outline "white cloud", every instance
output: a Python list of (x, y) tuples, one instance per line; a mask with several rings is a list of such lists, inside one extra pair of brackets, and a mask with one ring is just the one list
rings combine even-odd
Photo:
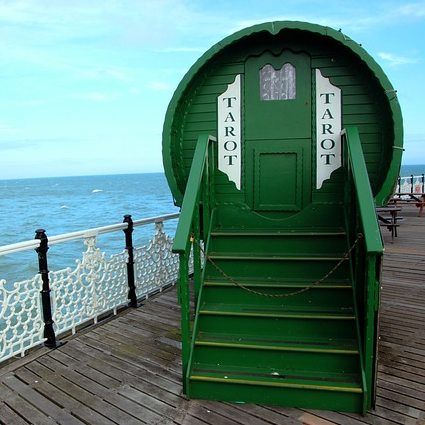
[(186, 47), (182, 46), (184, 47), (170, 47), (159, 49), (154, 49), (153, 52), (160, 53), (202, 53), (209, 49), (208, 48), (198, 47)]
[(386, 3), (371, 3), (369, 7), (365, 8), (360, 4), (356, 3), (344, 5), (344, 12), (339, 11), (336, 7), (334, 12), (328, 13), (324, 11), (317, 13), (309, 13), (310, 8), (306, 8), (306, 13), (297, 14), (289, 13), (285, 15), (260, 16), (259, 18), (251, 19), (245, 19), (238, 21), (234, 20), (230, 33), (244, 28), (265, 22), (288, 21), (297, 21), (308, 22), (330, 27), (334, 29), (341, 28), (344, 33), (352, 31), (357, 32), (362, 32), (378, 27), (399, 24), (406, 22), (411, 18), (421, 18), (425, 17), (425, 1), (406, 4), (397, 8), (391, 7)]
[(173, 86), (165, 82), (164, 82), (157, 80), (152, 80), (147, 83), (146, 86), (148, 88), (155, 91), (165, 91), (172, 90), (173, 88)]
[(425, 17), (425, 2), (421, 2), (419, 3), (412, 3), (401, 6), (398, 10), (401, 14), (406, 16), (418, 18), (416, 17)]
[(14, 126), (9, 124), (10, 123), (0, 121), (0, 137), (7, 137), (14, 136), (18, 135), (22, 133), (22, 129), (20, 129)]
[(135, 73), (129, 70), (121, 68), (100, 68), (86, 69), (76, 70), (81, 77), (93, 80), (111, 80), (120, 82), (125, 83), (132, 83), (138, 80), (131, 74)]
[(411, 58), (404, 56), (386, 52), (379, 52), (378, 55), (381, 59), (388, 63), (391, 66), (397, 66), (416, 63), (419, 61), (415, 58)]
[(338, 25), (341, 21), (338, 19), (334, 19), (330, 17), (320, 18), (318, 16), (306, 15), (280, 15), (276, 16), (268, 17), (263, 17), (256, 19), (246, 20), (242, 20), (237, 22), (236, 26), (238, 30), (248, 27), (266, 22), (289, 21), (294, 21), (309, 22), (319, 24), (325, 26), (329, 26), (334, 27)]
[(425, 132), (423, 133), (407, 133), (405, 136), (405, 141), (411, 144), (421, 144), (425, 146)]
[(117, 99), (117, 95), (108, 93), (96, 92), (88, 92), (86, 93), (75, 94), (71, 96), (71, 97), (75, 99), (88, 101), (97, 102), (109, 102), (113, 101)]

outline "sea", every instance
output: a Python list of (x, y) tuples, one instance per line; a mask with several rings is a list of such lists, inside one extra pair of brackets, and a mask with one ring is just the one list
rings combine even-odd
[[(7, 180), (0, 180), (0, 246), (34, 239), (35, 231), (40, 228), (45, 229), (47, 237), (91, 228), (121, 223), (124, 215), (130, 214), (134, 220), (179, 212), (175, 206), (163, 173), (142, 174), (60, 177)], [(30, 278), (38, 271), (37, 254), (32, 250), (0, 257), (0, 280), (5, 279), (8, 287), (14, 282)], [(74, 268), (76, 259), (81, 258), (84, 247), (81, 240), (53, 245), (48, 252), (49, 270), (57, 270), (67, 267)], [(97, 245), (108, 255), (121, 251), (124, 247), (124, 234), (120, 231), (99, 236)], [(142, 246), (149, 243), (154, 231), (154, 225), (136, 228), (134, 234), (134, 246)], [(419, 175), (425, 172), (425, 165), (402, 165), (400, 176)], [(166, 233), (173, 237), (178, 220), (165, 223)]]
[[(142, 174), (60, 177), (6, 180), (0, 180), (0, 246), (34, 239), (35, 231), (40, 228), (45, 230), (48, 237), (81, 230), (121, 223), (125, 215), (130, 214), (134, 221), (141, 219), (180, 212), (175, 206), (163, 172)], [(0, 257), (0, 280), (5, 279), (9, 287), (14, 282), (31, 278), (38, 270), (38, 258), (33, 249)], [(81, 257), (85, 248), (81, 240), (51, 245), (48, 254), (49, 270), (58, 270), (68, 267), (75, 268), (76, 264), (75, 260)], [(98, 247), (108, 255), (122, 251), (125, 245), (124, 231), (113, 232), (98, 236)], [(135, 228), (133, 235), (135, 247), (148, 244), (154, 233), (154, 224)], [(166, 233), (174, 237), (177, 220), (165, 223)]]

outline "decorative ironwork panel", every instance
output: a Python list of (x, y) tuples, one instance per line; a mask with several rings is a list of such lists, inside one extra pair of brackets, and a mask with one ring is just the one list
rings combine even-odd
[(0, 360), (3, 361), (11, 357), (19, 354), (24, 355), (25, 350), (29, 349), (39, 344), (43, 341), (43, 332), (44, 326), (42, 316), (40, 293), (42, 286), (40, 275), (36, 275), (31, 279), (14, 283), (11, 289), (6, 288), (6, 280), (0, 280)]
[(136, 293), (138, 299), (177, 281), (178, 276), (179, 264), (179, 256), (171, 252), (173, 240), (165, 234), (162, 222), (155, 224), (155, 233), (153, 238), (148, 245), (138, 248), (134, 250), (134, 260), (136, 287)]
[(75, 327), (91, 319), (96, 319), (101, 314), (126, 303), (128, 290), (126, 271), (126, 264), (128, 256), (127, 251), (111, 256), (109, 260), (105, 260), (105, 254), (96, 247), (96, 236), (85, 238), (84, 243), (87, 248), (83, 255), (82, 260), (77, 260), (77, 266), (73, 271), (69, 268), (55, 272), (50, 272), (50, 277), (53, 305), (53, 317), (57, 335), (70, 329), (75, 333)]
[[(76, 327), (91, 320), (97, 321), (98, 316), (106, 312), (112, 311), (116, 312), (117, 307), (127, 304), (129, 291), (127, 275), (128, 252), (126, 251), (107, 257), (96, 245), (96, 235), (84, 238), (86, 249), (81, 259), (76, 260), (76, 269), (69, 268), (49, 272), (51, 308), (55, 334), (59, 335), (69, 330), (75, 333)], [(18, 354), (24, 355), (25, 351), (44, 342), (44, 326), (42, 314), (41, 296), (42, 282), (40, 274), (31, 279), (7, 285), (5, 280), (0, 280), (0, 362)], [(162, 222), (156, 224), (154, 237), (147, 246), (134, 250), (136, 289), (137, 298), (141, 298), (159, 290), (177, 281), (179, 265), (178, 255), (172, 254), (173, 240), (165, 234)], [(193, 260), (188, 270), (193, 271)]]
[(424, 190), (422, 178), (422, 176), (416, 176), (414, 177), (413, 188), (413, 193), (418, 194), (423, 192)]
[(399, 193), (411, 193), (411, 180), (410, 176), (408, 177), (401, 177), (400, 182)]
[(408, 176), (400, 177), (399, 181), (397, 184), (396, 193), (407, 194), (419, 194), (423, 193), (425, 189), (425, 185), (423, 175), (417, 176)]

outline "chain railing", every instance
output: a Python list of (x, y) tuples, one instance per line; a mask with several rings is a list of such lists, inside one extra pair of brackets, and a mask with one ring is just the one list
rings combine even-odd
[[(164, 222), (177, 219), (180, 214), (172, 214), (134, 221), (127, 215), (122, 223), (55, 236), (48, 238), (44, 229), (36, 230), (36, 239), (0, 247), (0, 255), (11, 255), (21, 251), (35, 250), (34, 261), (38, 258), (39, 274), (25, 280), (10, 282), (0, 278), (0, 363), (14, 356), (23, 356), (27, 350), (43, 343), (49, 347), (56, 347), (59, 343), (56, 338), (66, 332), (76, 333), (77, 327), (91, 321), (96, 323), (99, 317), (107, 313), (116, 314), (120, 307), (129, 306), (136, 307), (139, 301), (177, 282), (179, 270), (179, 256), (171, 252), (173, 239), (164, 232)], [(48, 270), (48, 250), (54, 245), (73, 240), (81, 240), (85, 248), (81, 259), (76, 259), (76, 266), (53, 271)], [(98, 235), (119, 231), (125, 232), (125, 247), (122, 251), (108, 256), (97, 245)], [(154, 225), (155, 229), (149, 243), (134, 248), (132, 234), (135, 227)]]

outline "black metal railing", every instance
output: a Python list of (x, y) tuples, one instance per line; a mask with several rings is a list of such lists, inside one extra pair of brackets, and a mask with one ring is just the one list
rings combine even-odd
[[(74, 333), (76, 327), (92, 319), (96, 322), (98, 317), (108, 311), (116, 312), (117, 307), (137, 307), (141, 299), (174, 283), (178, 272), (178, 256), (171, 253), (172, 239), (163, 232), (163, 222), (178, 219), (179, 213), (133, 221), (131, 215), (125, 215), (122, 223), (48, 237), (45, 229), (37, 229), (35, 239), (0, 247), (0, 256), (35, 249), (38, 261), (38, 274), (28, 280), (9, 282), (0, 279), (0, 330), (3, 336), (0, 340), (0, 362), (17, 354), (24, 355), (25, 351), (41, 343), (50, 348), (55, 348), (61, 344), (57, 339), (58, 334), (71, 329)], [(87, 247), (82, 260), (77, 260), (77, 267), (73, 270), (69, 268), (51, 272), (49, 268), (48, 253), (51, 246), (57, 244), (81, 238)], [(123, 230), (125, 237), (125, 249), (120, 253), (114, 254), (109, 261), (96, 245), (96, 238), (101, 234), (119, 231)], [(133, 240), (134, 227), (154, 224), (156, 229), (153, 237), (147, 245), (135, 247)], [(149, 269), (154, 276), (154, 281), (144, 268)], [(176, 270), (172, 274), (169, 270), (161, 271), (165, 268)], [(87, 295), (83, 296), (81, 288), (85, 288)]]

